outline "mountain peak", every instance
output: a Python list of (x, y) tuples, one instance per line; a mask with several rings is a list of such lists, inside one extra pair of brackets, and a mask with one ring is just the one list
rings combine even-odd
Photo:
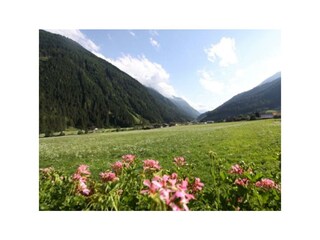
[(259, 84), (258, 86), (260, 86), (267, 83), (274, 81), (280, 78), (281, 78), (281, 73), (280, 71), (276, 73)]

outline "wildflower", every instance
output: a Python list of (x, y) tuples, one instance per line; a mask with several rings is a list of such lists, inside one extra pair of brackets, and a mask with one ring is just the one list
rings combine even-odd
[(87, 188), (85, 189), (81, 192), (83, 195), (88, 196), (89, 195), (91, 191)]
[(242, 186), (247, 186), (249, 181), (247, 178), (242, 178), (244, 179), (239, 178), (235, 180), (234, 184)]
[(115, 173), (109, 171), (107, 172), (103, 172), (98, 175), (101, 177), (102, 181), (107, 182), (112, 182), (120, 179), (118, 178), (117, 178)]
[(231, 166), (231, 169), (229, 171), (229, 173), (234, 174), (242, 174), (243, 173), (243, 169), (238, 164)]
[(85, 180), (84, 182), (81, 178), (79, 181), (78, 187), (78, 191), (82, 194), (88, 196), (90, 193), (90, 191), (87, 186), (85, 182)]
[[(153, 181), (148, 180), (144, 180), (143, 184), (150, 189), (140, 191), (143, 193), (147, 193), (154, 197), (158, 197), (169, 207), (174, 211), (180, 211), (184, 210), (188, 211), (189, 209), (187, 205), (191, 199), (195, 199), (194, 195), (188, 192), (191, 190), (188, 187), (188, 178), (179, 180), (177, 175), (178, 174), (174, 173), (170, 175), (156, 176), (151, 180)], [(200, 180), (201, 179), (197, 178), (196, 182), (199, 186)]]
[(149, 188), (148, 190), (142, 190), (141, 193), (143, 194), (147, 193), (151, 194), (155, 194), (158, 189), (160, 188), (159, 184), (155, 184), (155, 181), (150, 182), (150, 180), (146, 179), (148, 180), (144, 180), (143, 184)]
[(123, 166), (122, 162), (118, 161), (114, 163), (111, 167), (114, 172), (118, 174), (122, 171), (123, 167)]
[(80, 165), (77, 170), (77, 173), (82, 174), (86, 174), (90, 175), (91, 174), (89, 170), (88, 171), (88, 166), (86, 165)]
[(174, 164), (176, 164), (178, 166), (182, 166), (186, 164), (186, 162), (184, 158), (185, 157), (175, 157), (174, 160)]
[(77, 173), (76, 172), (73, 176), (73, 180), (79, 180), (81, 178), (81, 174)]
[(261, 181), (256, 182), (255, 186), (258, 187), (262, 188), (266, 188), (270, 189), (272, 188), (276, 188), (278, 187), (273, 180), (265, 178), (263, 179), (259, 180)]
[(181, 211), (184, 209), (181, 208), (173, 202), (170, 202), (169, 206), (170, 206), (173, 211)]
[[(182, 209), (188, 211), (189, 209), (187, 205), (191, 199), (195, 199), (195, 197), (193, 195), (186, 192), (187, 182), (188, 181), (182, 181), (184, 182), (180, 185), (179, 186), (177, 191), (175, 192), (170, 200), (171, 200), (171, 202), (177, 203), (178, 200), (178, 205), (180, 206), (180, 210)], [(174, 208), (171, 208), (174, 210), (175, 207), (176, 206), (171, 204), (172, 205), (168, 205)]]
[(131, 165), (134, 161), (136, 157), (135, 155), (127, 154), (128, 155), (123, 155), (122, 158), (123, 161), (126, 166), (127, 167)]
[(76, 173), (73, 174), (73, 180), (77, 181), (78, 186), (77, 189), (80, 194), (87, 196), (89, 195), (91, 191), (90, 190), (87, 186), (86, 184), (87, 180), (87, 176), (85, 175), (89, 175), (91, 174), (89, 170), (87, 165), (80, 165), (77, 170)]
[(158, 161), (154, 160), (153, 160), (148, 159), (143, 161), (144, 163), (143, 169), (146, 171), (147, 170), (152, 170), (150, 171), (156, 170), (160, 170), (161, 168)]
[(195, 181), (193, 185), (192, 186), (192, 191), (194, 192), (201, 191), (204, 185), (200, 180), (200, 178), (195, 178)]

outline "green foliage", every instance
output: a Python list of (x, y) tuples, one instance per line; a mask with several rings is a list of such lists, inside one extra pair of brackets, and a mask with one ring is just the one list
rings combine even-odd
[[(247, 164), (241, 161), (240, 165), (236, 165), (242, 172), (230, 172), (222, 159), (218, 158), (216, 152), (210, 152), (209, 155), (212, 162), (211, 175), (214, 180), (212, 184), (204, 185), (200, 182), (200, 178), (196, 184), (196, 179), (193, 175), (193, 166), (188, 164), (171, 166), (171, 168), (155, 170), (149, 170), (142, 166), (142, 161), (135, 161), (118, 169), (113, 174), (109, 169), (107, 173), (112, 173), (113, 177), (106, 180), (101, 179), (97, 180), (92, 178), (86, 168), (86, 176), (84, 182), (89, 190), (89, 194), (84, 194), (79, 189), (80, 175), (77, 177), (68, 176), (52, 168), (40, 169), (40, 179), (39, 196), (40, 210), (87, 210), (110, 211), (147, 210), (177, 210), (170, 204), (189, 204), (188, 208), (184, 206), (183, 210), (281, 210), (281, 200), (280, 185), (275, 185), (270, 188), (264, 188), (257, 186), (257, 182), (263, 178), (264, 174), (260, 172), (255, 172), (253, 163)], [(246, 185), (239, 185), (235, 183), (239, 177), (247, 179)], [(183, 198), (184, 193), (190, 197), (189, 201)], [(167, 195), (161, 193), (161, 190), (169, 190)], [(164, 176), (170, 179), (171, 181), (164, 180)], [(183, 180), (187, 185), (181, 186)], [(147, 181), (154, 186), (148, 185)], [(200, 187), (195, 190), (195, 186)], [(79, 170), (75, 173), (79, 174)], [(156, 189), (160, 189), (159, 193)], [(154, 179), (160, 179), (160, 181)]]

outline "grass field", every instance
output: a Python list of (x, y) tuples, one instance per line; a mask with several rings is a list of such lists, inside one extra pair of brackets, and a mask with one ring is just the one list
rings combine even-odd
[(138, 160), (153, 159), (158, 160), (161, 166), (170, 169), (172, 165), (173, 158), (177, 156), (181, 156), (185, 157), (187, 162), (193, 166), (193, 175), (199, 177), (206, 184), (210, 184), (210, 167), (211, 161), (208, 154), (209, 150), (217, 153), (218, 158), (222, 158), (226, 165), (236, 164), (242, 161), (255, 163), (256, 169), (264, 173), (264, 177), (271, 177), (280, 174), (280, 160), (278, 155), (281, 151), (281, 120), (272, 120), (251, 121), (182, 126), (150, 130), (143, 130), (119, 132), (98, 133), (39, 139), (39, 167), (42, 168), (52, 166), (71, 175), (80, 164), (89, 164), (92, 175), (98, 177), (99, 172), (103, 171), (109, 168), (111, 163), (121, 159), (121, 155), (132, 154), (136, 155)]

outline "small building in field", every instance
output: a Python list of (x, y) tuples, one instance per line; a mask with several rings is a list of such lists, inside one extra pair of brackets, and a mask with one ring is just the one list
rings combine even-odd
[(261, 114), (260, 117), (262, 119), (271, 119), (275, 116), (272, 114)]

